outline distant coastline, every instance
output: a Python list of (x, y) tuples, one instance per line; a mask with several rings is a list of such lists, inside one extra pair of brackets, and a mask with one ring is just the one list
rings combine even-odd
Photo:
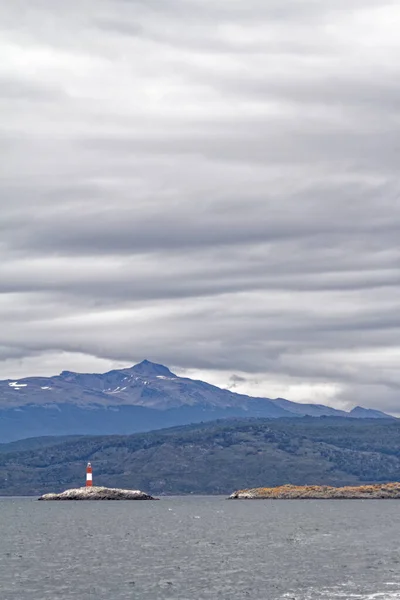
[[(360, 486), (400, 481), (400, 421), (358, 420), (332, 418), (310, 419), (241, 419), (223, 420), (125, 436), (85, 436), (32, 438), (0, 446), (0, 496), (37, 496), (50, 492), (61, 492), (68, 488), (78, 487), (84, 483), (84, 460), (95, 460), (93, 484), (115, 488), (140, 489), (154, 496), (188, 494), (222, 494), (226, 497), (236, 490), (275, 486), (290, 483), (297, 485)], [(96, 466), (101, 463), (101, 473)]]
[(327, 486), (295, 486), (290, 484), (276, 487), (262, 488), (255, 488), (239, 490), (230, 495), (229, 499), (335, 499), (400, 499), (400, 483), (396, 483), (364, 485), (358, 486), (335, 487)]

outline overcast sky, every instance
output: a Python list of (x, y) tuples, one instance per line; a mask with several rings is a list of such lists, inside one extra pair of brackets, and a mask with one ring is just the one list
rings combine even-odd
[(400, 71), (399, 2), (380, 0), (145, 0), (0, 0), (0, 153), (0, 378), (55, 374), (64, 369), (102, 371), (148, 359), (164, 363), (174, 370), (246, 393), (348, 407), (358, 404), (400, 413)]

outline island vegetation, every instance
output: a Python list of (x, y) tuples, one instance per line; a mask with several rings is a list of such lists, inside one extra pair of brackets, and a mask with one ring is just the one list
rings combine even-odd
[(258, 488), (236, 491), (228, 498), (233, 499), (400, 499), (400, 483), (354, 486), (335, 487), (329, 486), (299, 486), (289, 485), (265, 488)]

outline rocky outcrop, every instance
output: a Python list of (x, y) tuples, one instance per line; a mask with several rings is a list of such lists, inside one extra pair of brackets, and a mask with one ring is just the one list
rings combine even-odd
[(80, 500), (154, 500), (155, 498), (139, 490), (128, 490), (115, 488), (99, 487), (94, 486), (92, 487), (83, 487), (74, 489), (70, 489), (58, 494), (54, 493), (43, 494), (38, 500), (51, 501)]
[(233, 499), (400, 499), (400, 483), (389, 483), (387, 484), (379, 484), (369, 485), (340, 487), (320, 486), (301, 486), (287, 485), (269, 488), (257, 488), (241, 490), (235, 492), (228, 498)]

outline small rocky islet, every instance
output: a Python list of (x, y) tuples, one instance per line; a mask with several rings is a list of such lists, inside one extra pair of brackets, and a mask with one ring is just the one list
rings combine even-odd
[[(299, 486), (288, 484), (282, 486), (253, 488), (236, 491), (230, 495), (229, 499), (247, 500), (252, 499), (276, 499), (280, 500), (301, 499), (400, 499), (400, 482), (383, 484), (370, 484), (366, 485), (337, 487), (322, 485), (313, 485)], [(130, 490), (95, 486), (70, 489), (60, 493), (47, 493), (37, 499), (43, 501), (71, 501), (128, 500), (157, 500), (152, 496), (139, 490)]]
[(41, 496), (38, 500), (45, 501), (66, 501), (70, 500), (87, 501), (114, 500), (157, 500), (154, 497), (139, 490), (130, 490), (115, 488), (111, 488), (95, 486), (84, 487), (67, 490), (61, 493), (48, 493)]
[(321, 485), (315, 485), (297, 486), (288, 484), (283, 486), (254, 488), (235, 491), (228, 499), (336, 499), (400, 499), (400, 483), (377, 484), (354, 486), (336, 487)]

